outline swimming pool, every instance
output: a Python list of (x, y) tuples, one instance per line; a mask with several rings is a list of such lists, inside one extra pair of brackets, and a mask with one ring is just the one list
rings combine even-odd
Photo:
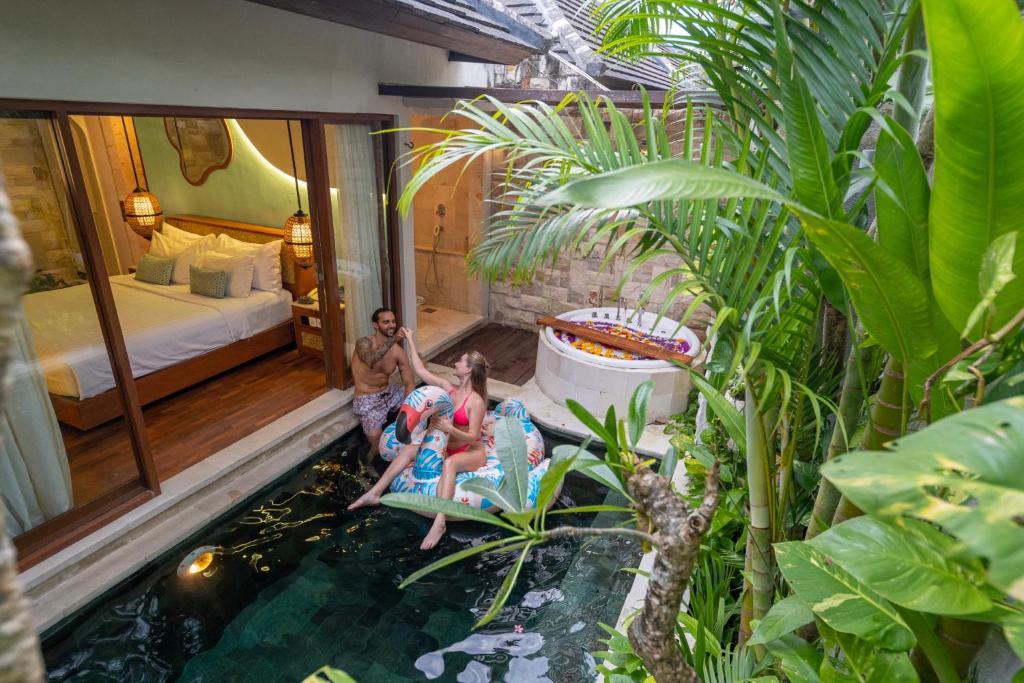
[[(633, 577), (618, 568), (637, 564), (641, 550), (631, 539), (601, 537), (584, 541), (565, 539), (531, 551), (513, 594), (498, 618), (476, 633), (470, 627), (489, 606), (516, 555), (483, 555), (448, 567), (400, 591), (401, 579), (434, 559), (499, 536), (485, 527), (466, 523), (451, 524), (445, 540), (430, 553), (417, 549), (430, 521), (413, 513), (380, 507), (348, 514), (343, 509), (362, 489), (353, 464), (366, 442), (355, 431), (315, 455), (309, 462), (264, 489), (44, 635), (44, 652), (50, 681), (298, 681), (325, 663), (346, 670), (362, 683), (405, 681), (583, 681), (592, 678), (595, 664), (589, 652), (600, 648), (599, 622), (614, 623)], [(571, 473), (557, 505), (621, 504), (621, 500), (590, 480)], [(587, 515), (559, 516), (562, 524), (611, 525), (616, 519)], [(545, 433), (548, 450), (565, 440)], [(209, 547), (212, 555), (190, 564)]]

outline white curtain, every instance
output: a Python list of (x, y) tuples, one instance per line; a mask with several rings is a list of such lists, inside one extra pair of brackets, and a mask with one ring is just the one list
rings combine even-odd
[(67, 456), (59, 426), (49, 399), (44, 378), (38, 368), (29, 330), (23, 316), (19, 314), (15, 330), (12, 359), (8, 369), (7, 401), (0, 417), (0, 495), (6, 508), (8, 528), (14, 537), (70, 509), (73, 504), (71, 479)]
[(346, 332), (346, 352), (351, 355), (355, 340), (372, 332), (371, 317), (373, 310), (382, 305), (382, 292), (379, 211), (373, 142), (370, 125), (346, 124), (335, 126), (335, 166), (331, 178), (338, 191), (332, 193), (335, 241), (338, 252), (338, 270), (340, 283), (344, 288)]

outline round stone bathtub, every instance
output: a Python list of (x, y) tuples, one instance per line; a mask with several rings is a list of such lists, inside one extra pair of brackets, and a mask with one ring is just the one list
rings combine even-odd
[[(648, 417), (649, 422), (664, 422), (671, 416), (685, 411), (691, 383), (687, 370), (667, 361), (602, 357), (574, 347), (568, 342), (558, 338), (551, 327), (544, 327), (539, 335), (535, 380), (547, 397), (561, 404), (570, 397), (602, 419), (609, 405), (614, 405), (617, 414), (624, 418), (628, 413), (629, 400), (637, 387), (649, 380), (655, 383), (649, 406)], [(657, 315), (649, 312), (634, 315), (633, 320), (627, 320), (633, 311), (622, 312), (608, 307), (573, 310), (556, 317), (573, 322), (595, 321), (617, 323), (636, 331), (667, 338), (684, 339), (689, 346), (687, 353), (695, 357), (695, 364), (699, 361), (700, 341), (690, 329), (670, 319), (662, 318), (655, 327)]]

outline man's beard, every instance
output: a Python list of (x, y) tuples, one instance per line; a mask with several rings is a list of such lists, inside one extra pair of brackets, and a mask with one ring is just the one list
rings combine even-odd
[(395, 334), (397, 330), (395, 329), (389, 329), (383, 328), (380, 330), (383, 335), (387, 337), (393, 337)]

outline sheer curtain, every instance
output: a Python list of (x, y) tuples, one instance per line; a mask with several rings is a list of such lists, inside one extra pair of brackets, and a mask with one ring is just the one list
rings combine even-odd
[(19, 315), (16, 325), (12, 359), (8, 369), (8, 399), (0, 416), (0, 495), (7, 510), (7, 521), (10, 532), (15, 536), (70, 509), (73, 504), (71, 480), (67, 456), (60, 429), (49, 399), (45, 381), (36, 363), (34, 349), (24, 315)]
[(338, 266), (339, 280), (344, 289), (346, 332), (346, 353), (351, 355), (355, 340), (372, 332), (371, 317), (373, 310), (382, 305), (382, 283), (378, 202), (373, 141), (370, 125), (347, 124), (335, 126), (335, 166), (331, 174), (336, 191), (332, 193), (335, 241), (338, 252)]

